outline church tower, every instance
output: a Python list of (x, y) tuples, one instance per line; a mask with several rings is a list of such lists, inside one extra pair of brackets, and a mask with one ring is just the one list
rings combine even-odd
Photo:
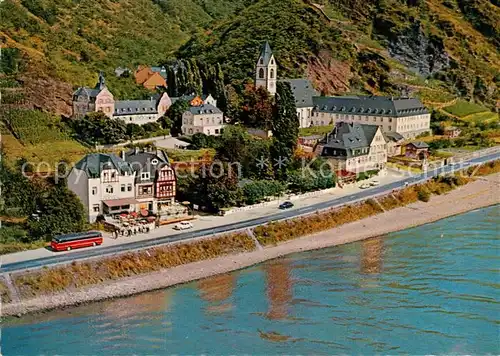
[(273, 96), (276, 94), (277, 70), (277, 65), (269, 43), (266, 41), (261, 50), (259, 58), (256, 65), (256, 77), (255, 84), (256, 88), (263, 87), (267, 89), (269, 93)]

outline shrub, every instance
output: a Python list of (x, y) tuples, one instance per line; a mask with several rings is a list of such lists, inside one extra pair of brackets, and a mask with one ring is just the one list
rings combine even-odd
[(418, 198), (420, 201), (427, 202), (430, 200), (431, 194), (429, 190), (425, 189), (420, 189), (418, 192)]

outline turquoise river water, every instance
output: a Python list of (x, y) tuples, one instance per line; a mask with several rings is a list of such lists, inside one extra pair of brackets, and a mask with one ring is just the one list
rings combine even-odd
[(7, 321), (2, 327), (1, 354), (6, 355), (25, 355), (180, 354), (365, 354), (499, 354), (500, 296), (498, 233), (500, 219), (498, 206), (465, 214), (424, 226), (365, 241), (323, 250), (293, 255), (244, 270), (156, 292)]

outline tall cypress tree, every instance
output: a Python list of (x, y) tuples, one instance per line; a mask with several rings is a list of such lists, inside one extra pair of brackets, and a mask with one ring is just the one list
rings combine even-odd
[(217, 101), (218, 106), (222, 111), (226, 112), (228, 108), (228, 99), (224, 81), (224, 74), (220, 65), (220, 63), (217, 63), (216, 68), (213, 68), (214, 80), (213, 79), (214, 87), (214, 96)]
[(290, 83), (286, 82), (278, 82), (272, 123), (273, 140), (273, 144), (271, 152), (277, 178), (282, 180), (286, 179), (286, 167), (290, 165), (294, 150), (296, 148), (299, 131), (299, 121), (296, 109), (295, 100), (291, 88)]
[(194, 92), (198, 95), (202, 95), (203, 93), (203, 85), (201, 76), (199, 68), (195, 59), (191, 59), (190, 62), (190, 68), (191, 72), (190, 76), (191, 80), (191, 85), (193, 89)]

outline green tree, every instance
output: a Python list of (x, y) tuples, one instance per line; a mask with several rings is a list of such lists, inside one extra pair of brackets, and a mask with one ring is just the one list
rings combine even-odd
[(244, 127), (232, 125), (225, 128), (221, 137), (221, 142), (219, 148), (216, 153), (216, 158), (222, 161), (227, 162), (234, 162), (243, 163), (248, 155), (248, 144), (250, 137)]
[(153, 133), (157, 132), (161, 130), (161, 126), (159, 123), (155, 122), (152, 122), (141, 125), (145, 132), (152, 133)]
[(241, 121), (247, 126), (261, 128), (266, 130), (270, 129), (273, 115), (273, 106), (272, 99), (266, 89), (262, 87), (257, 88), (257, 90), (253, 84), (247, 84), (243, 96), (243, 104), (240, 116)]
[(165, 114), (165, 118), (170, 120), (172, 124), (171, 127), (171, 133), (173, 136), (177, 136), (181, 134), (182, 122), (182, 116), (189, 108), (189, 103), (185, 100), (178, 100), (173, 104), (172, 104)]
[(18, 73), (20, 68), (21, 58), (21, 53), (19, 49), (15, 48), (2, 48), (2, 52), (0, 58), (0, 73), (5, 73), (3, 74), (9, 75)]
[(191, 138), (191, 145), (192, 145), (194, 149), (210, 148), (214, 148), (217, 149), (220, 145), (220, 138), (215, 136), (209, 136), (202, 133), (195, 133)]
[(15, 170), (1, 163), (0, 164), (0, 179), (2, 191), (3, 208), (3, 212), (11, 216), (11, 212), (15, 215), (24, 215), (31, 214), (34, 209), (34, 200), (38, 194), (31, 183), (30, 180), (23, 175), (20, 170)]
[(216, 164), (212, 167), (208, 166), (203, 166), (199, 171), (199, 176), (191, 186), (192, 191), (190, 193), (191, 201), (207, 208), (212, 211), (218, 211), (221, 209), (234, 206), (238, 204), (242, 201), (242, 192), (238, 185), (238, 180), (237, 173), (229, 167), (225, 162), (221, 164)]
[(126, 133), (129, 138), (133, 140), (133, 139), (137, 139), (142, 137), (145, 135), (145, 131), (143, 127), (137, 124), (131, 123), (126, 125)]
[(289, 82), (278, 82), (274, 112), (272, 123), (273, 141), (273, 145), (271, 150), (271, 154), (276, 170), (276, 177), (281, 180), (285, 179), (286, 175), (286, 166), (290, 163), (297, 144), (299, 129), (299, 122), (296, 110), (295, 100)]
[(42, 238), (48, 239), (55, 235), (60, 234), (83, 231), (86, 226), (86, 216), (84, 207), (77, 196), (62, 185), (58, 185), (49, 189), (47, 193), (36, 199), (36, 208), (39, 213), (39, 219), (30, 219), (28, 222), (29, 235), (35, 239)]
[(171, 119), (170, 118), (166, 116), (162, 116), (161, 118), (156, 121), (161, 125), (161, 126), (163, 129), (167, 129), (170, 130), (173, 124)]
[(122, 120), (116, 119), (109, 119), (103, 112), (94, 112), (88, 114), (84, 119), (73, 121), (72, 126), (73, 130), (76, 137), (85, 142), (92, 145), (96, 143), (103, 144), (114, 144), (123, 141), (127, 138), (127, 126)]

